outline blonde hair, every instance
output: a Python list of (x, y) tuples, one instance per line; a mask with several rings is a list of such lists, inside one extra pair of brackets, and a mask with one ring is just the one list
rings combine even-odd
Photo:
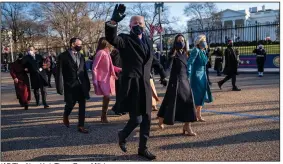
[(202, 42), (206, 41), (206, 36), (204, 35), (200, 35), (196, 37), (194, 41), (194, 45), (196, 46), (200, 44)]

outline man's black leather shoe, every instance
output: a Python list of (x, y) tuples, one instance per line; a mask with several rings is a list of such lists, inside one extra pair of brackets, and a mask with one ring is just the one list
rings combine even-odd
[(152, 160), (156, 159), (156, 156), (150, 152), (149, 153), (148, 149), (144, 149), (146, 150), (140, 150), (138, 151), (138, 155), (142, 156), (150, 160)]
[(126, 142), (124, 138), (123, 140), (122, 133), (120, 132), (118, 132), (119, 144), (119, 146), (123, 152), (127, 152)]

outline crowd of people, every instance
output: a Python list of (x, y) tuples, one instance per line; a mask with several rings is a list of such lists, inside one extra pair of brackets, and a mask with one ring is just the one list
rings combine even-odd
[[(36, 105), (40, 106), (40, 97), (39, 90), (41, 91), (42, 103), (45, 108), (49, 108), (46, 98), (46, 87), (52, 87), (50, 78), (54, 75), (57, 93), (64, 96), (64, 100), (65, 104), (63, 116), (63, 124), (69, 128), (69, 117), (76, 103), (79, 103), (78, 131), (82, 133), (88, 133), (88, 129), (84, 127), (85, 120), (86, 102), (90, 97), (91, 81), (93, 86), (95, 95), (103, 96), (102, 100), (101, 123), (109, 123), (107, 112), (111, 95), (116, 95), (116, 102), (112, 109), (117, 115), (122, 115), (129, 114), (129, 120), (123, 129), (118, 132), (118, 142), (119, 146), (123, 152), (127, 152), (126, 141), (128, 137), (137, 126), (140, 126), (140, 136), (138, 154), (151, 160), (157, 157), (148, 150), (147, 143), (150, 134), (151, 118), (152, 111), (157, 111), (158, 123), (159, 129), (164, 129), (166, 125), (173, 125), (176, 121), (184, 123), (182, 130), (183, 135), (194, 136), (198, 135), (192, 129), (192, 122), (203, 122), (207, 121), (202, 117), (202, 109), (205, 103), (211, 103), (213, 99), (210, 87), (211, 83), (208, 76), (209, 60), (209, 51), (205, 35), (199, 35), (194, 42), (194, 47), (189, 55), (188, 46), (184, 36), (179, 33), (175, 38), (172, 48), (169, 53), (170, 59), (170, 74), (169, 81), (166, 80), (166, 70), (164, 70), (164, 64), (160, 63), (161, 57), (154, 55), (153, 43), (144, 32), (145, 24), (144, 17), (140, 16), (133, 16), (130, 20), (130, 34), (117, 34), (118, 23), (125, 17), (125, 6), (121, 4), (115, 7), (111, 20), (105, 23), (105, 37), (100, 38), (93, 61), (92, 68), (92, 79), (90, 80), (88, 75), (84, 57), (80, 52), (82, 48), (82, 40), (79, 38), (71, 38), (69, 49), (57, 56), (54, 51), (41, 55), (37, 55), (33, 46), (29, 46), (28, 55), (19, 54), (17, 60), (12, 64), (10, 72), (15, 84), (17, 97), (21, 106), (27, 111), (30, 99), (31, 101), (31, 89), (33, 89)], [(238, 64), (237, 56), (233, 47), (233, 40), (228, 40), (225, 52), (225, 65), (223, 73), (227, 75), (224, 79), (217, 83), (220, 89), (225, 82), (232, 78), (233, 91), (241, 91), (236, 85), (236, 79)], [(168, 86), (159, 111), (156, 104), (160, 101), (153, 82), (154, 73), (153, 68), (160, 76), (160, 83), (164, 86)], [(223, 56), (220, 48), (216, 48), (213, 53), (216, 57), (214, 69), (217, 71), (217, 75), (221, 77)], [(264, 62), (266, 53), (261, 45), (253, 52), (257, 54), (257, 61), (259, 64), (259, 75), (262, 76)]]

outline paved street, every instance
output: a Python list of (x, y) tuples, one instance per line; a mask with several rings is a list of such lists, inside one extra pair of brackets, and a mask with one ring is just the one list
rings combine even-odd
[[(213, 83), (212, 88), (213, 95), (215, 99), (213, 103), (204, 105), (203, 117), (208, 121), (204, 123), (193, 123), (192, 127), (198, 135), (195, 137), (190, 137), (182, 135), (182, 123), (177, 123), (172, 126), (166, 126), (164, 130), (160, 130), (157, 125), (156, 112), (152, 112), (152, 117), (151, 136), (148, 143), (149, 149), (157, 155), (156, 161), (280, 161), (280, 154), (279, 105), (279, 74), (267, 74), (261, 78), (257, 77), (257, 74), (241, 74), (238, 76), (237, 83), (242, 92), (231, 92), (231, 81), (224, 84), (223, 90), (219, 90), (216, 82), (224, 77), (217, 77), (214, 72), (211, 77)], [(128, 118), (128, 115), (118, 117), (113, 115), (109, 115), (110, 124), (100, 124), (100, 118), (102, 101), (102, 97), (95, 96), (92, 88), (91, 93), (91, 100), (87, 101), (86, 118), (86, 127), (90, 130), (90, 134), (82, 134), (77, 131), (76, 127), (77, 123), (78, 105), (77, 104), (70, 117), (71, 125), (69, 129), (62, 125), (62, 117), (64, 104), (63, 97), (57, 94), (55, 88), (47, 88), (48, 94), (47, 99), (51, 109), (43, 109), (43, 106), (35, 107), (35, 102), (33, 94), (30, 108), (27, 112), (20, 107), (16, 98), (12, 79), (8, 73), (2, 73), (1, 90), (2, 95), (1, 98), (2, 107), (1, 114), (1, 133), (2, 161), (145, 161), (147, 160), (137, 155), (137, 151), (139, 135), (139, 129), (135, 130), (128, 139), (128, 153), (123, 153), (119, 148), (117, 143), (118, 139), (117, 135), (117, 131), (123, 128)], [(158, 94), (161, 98), (164, 96), (166, 88), (162, 87), (157, 81), (156, 86)], [(113, 97), (109, 107), (111, 108), (114, 103)]]

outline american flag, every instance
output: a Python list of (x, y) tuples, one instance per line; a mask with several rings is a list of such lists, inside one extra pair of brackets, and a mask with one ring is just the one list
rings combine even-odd
[(162, 31), (163, 33), (163, 29), (161, 25), (155, 25), (157, 26), (151, 25), (150, 26), (150, 38), (153, 38), (153, 36), (156, 30), (159, 35)]

